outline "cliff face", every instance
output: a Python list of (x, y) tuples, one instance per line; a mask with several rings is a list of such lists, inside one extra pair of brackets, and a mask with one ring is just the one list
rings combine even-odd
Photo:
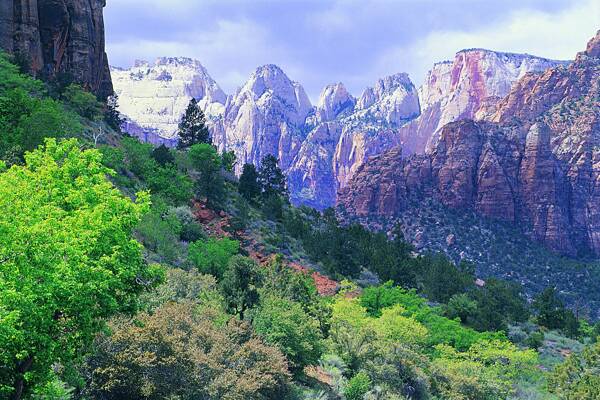
[(112, 86), (108, 62), (104, 46), (104, 33), (103, 10), (106, 0), (3, 0), (0, 5), (0, 46), (9, 53), (17, 55), (29, 64), (32, 73), (43, 78), (51, 78), (60, 73), (70, 74), (74, 80), (95, 93), (104, 97), (112, 94)]
[(351, 216), (393, 216), (407, 208), (410, 200), (434, 197), (448, 207), (461, 210), (472, 210), (478, 214), (515, 223), (531, 238), (562, 254), (573, 255), (589, 253), (600, 256), (600, 82), (599, 36), (591, 40), (586, 51), (580, 54), (570, 66), (557, 66), (539, 74), (525, 74), (504, 99), (480, 114), (482, 121), (465, 120), (445, 125), (440, 131), (439, 139), (425, 155), (402, 157), (401, 150), (397, 149), (372, 159), (360, 169), (350, 183), (339, 194), (339, 209)]
[(421, 106), (421, 116), (400, 129), (399, 134), (405, 155), (416, 153), (420, 154), (434, 147), (439, 139), (440, 129), (448, 123), (462, 119), (473, 119), (478, 117), (478, 112), (491, 108), (508, 93), (515, 82), (529, 72), (538, 72), (564, 63), (529, 55), (497, 52), (483, 49), (470, 49), (458, 52), (453, 60), (435, 64), (428, 74), (424, 83), (419, 89), (419, 98)]

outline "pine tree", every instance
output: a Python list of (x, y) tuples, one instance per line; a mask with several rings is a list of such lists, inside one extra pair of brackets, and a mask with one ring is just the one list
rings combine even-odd
[(117, 132), (121, 132), (121, 126), (124, 121), (118, 109), (118, 96), (115, 94), (107, 98), (104, 115), (105, 122), (112, 128)]
[(261, 187), (258, 181), (258, 174), (256, 169), (253, 164), (244, 164), (243, 168), (242, 173), (239, 179), (238, 190), (241, 195), (246, 199), (250, 201), (254, 199), (261, 194)]
[(196, 100), (192, 98), (180, 123), (179, 124), (179, 137), (178, 148), (183, 149), (188, 148), (195, 144), (204, 143), (210, 144), (211, 142), (210, 133), (206, 124), (206, 119), (203, 111), (199, 108)]
[(262, 192), (265, 197), (268, 197), (274, 194), (287, 197), (286, 181), (285, 176), (278, 166), (278, 159), (270, 154), (262, 159), (258, 174)]

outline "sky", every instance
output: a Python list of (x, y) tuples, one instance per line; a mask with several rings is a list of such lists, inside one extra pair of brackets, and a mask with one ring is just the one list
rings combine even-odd
[(400, 72), (407, 72), (415, 84), (419, 86), (434, 62), (452, 59), (458, 50), (476, 47), (508, 52), (525, 53), (556, 59), (573, 59), (577, 52), (584, 50), (587, 42), (600, 28), (600, 0), (380, 0), (374, 1), (324, 0), (108, 0), (105, 12), (107, 50), (111, 66), (129, 67), (136, 59), (152, 60), (160, 56), (184, 56), (198, 59), (227, 94), (231, 93), (245, 82), (257, 66), (276, 63), (293, 80), (301, 83), (314, 104), (325, 84), (342, 82), (354, 96), (359, 96), (365, 87), (373, 85), (380, 77)]

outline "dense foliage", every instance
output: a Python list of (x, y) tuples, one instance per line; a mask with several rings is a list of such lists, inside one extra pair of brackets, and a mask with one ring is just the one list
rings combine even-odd
[(2, 264), (0, 280), (0, 393), (11, 393), (17, 397), (29, 393), (35, 385), (46, 382), (52, 365), (57, 362), (68, 363), (77, 357), (81, 348), (88, 344), (101, 327), (104, 319), (118, 312), (135, 312), (137, 294), (155, 282), (156, 274), (143, 262), (140, 244), (131, 238), (132, 230), (149, 206), (147, 193), (138, 193), (136, 203), (121, 195), (105, 177), (111, 172), (101, 164), (102, 155), (96, 150), (81, 151), (74, 140), (59, 143), (48, 138), (44, 147), (27, 154), (25, 166), (14, 166), (0, 174), (0, 257)]

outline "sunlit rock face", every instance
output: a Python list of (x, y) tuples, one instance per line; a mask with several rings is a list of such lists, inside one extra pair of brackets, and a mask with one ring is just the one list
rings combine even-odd
[(453, 61), (437, 62), (429, 72), (424, 83), (419, 89), (419, 97), (421, 108), (421, 116), (402, 128), (400, 134), (404, 154), (422, 153), (427, 149), (432, 149), (439, 139), (440, 129), (448, 123), (462, 119), (478, 119), (478, 114), (493, 106), (502, 98), (508, 94), (513, 84), (527, 73), (541, 71), (565, 63), (524, 54), (503, 53), (481, 49), (470, 49), (458, 52)]
[(600, 33), (588, 43), (586, 51), (578, 54), (574, 62), (567, 65), (558, 65), (541, 72), (527, 73), (516, 82), (504, 98), (478, 112), (479, 121), (464, 119), (444, 125), (423, 155), (406, 156), (399, 147), (371, 159), (360, 167), (350, 182), (338, 194), (338, 208), (348, 215), (363, 217), (392, 217), (414, 204), (432, 197), (454, 210), (470, 210), (487, 217), (512, 222), (531, 238), (559, 253), (571, 256), (600, 255)]
[(175, 144), (177, 140), (177, 131), (180, 120), (192, 98), (199, 100), (199, 105), (205, 112), (209, 120), (219, 119), (223, 114), (226, 95), (198, 61), (187, 58), (159, 58), (153, 63), (138, 61), (129, 69), (112, 68), (112, 74), (115, 91), (119, 99), (119, 110), (128, 118), (125, 128), (129, 133), (142, 139), (156, 144), (160, 143)]
[(257, 69), (241, 89), (240, 89), (227, 101), (221, 127), (222, 133), (216, 136), (215, 143), (222, 149), (235, 152), (239, 161), (237, 167), (239, 172), (243, 163), (252, 163), (258, 165), (263, 157), (269, 154), (275, 155), (280, 161), (280, 165), (284, 170), (288, 169), (306, 136), (304, 125), (307, 117), (313, 110), (307, 95), (301, 85), (289, 79), (281, 69), (274, 65), (265, 65)]

